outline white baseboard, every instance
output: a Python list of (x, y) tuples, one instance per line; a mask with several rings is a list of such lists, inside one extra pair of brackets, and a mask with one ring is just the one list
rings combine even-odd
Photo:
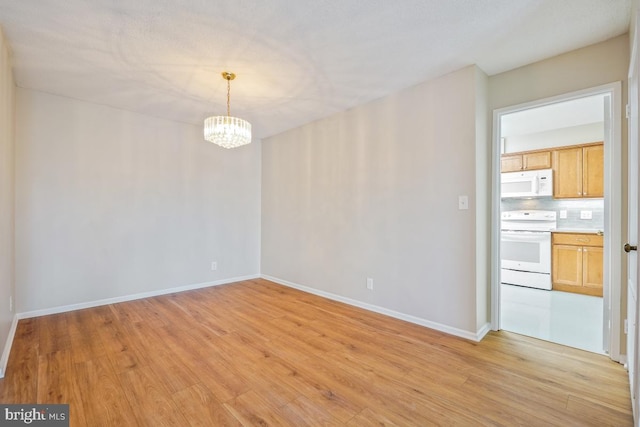
[(140, 293), (87, 302), (49, 308), (19, 313), (17, 315), (18, 319), (23, 319), (61, 313), (116, 303), (169, 294), (208, 287), (217, 286), (245, 280), (260, 278), (260, 275), (249, 275), (247, 276), (236, 277), (210, 282), (200, 283)]
[(354, 306), (385, 315), (419, 325), (455, 336), (478, 342), (490, 331), (490, 323), (485, 324), (480, 330), (475, 333), (442, 324), (382, 307), (370, 304), (328, 292), (309, 287), (271, 276), (265, 275), (261, 275), (262, 278), (279, 284), (300, 290), (309, 293)]
[(492, 330), (490, 321), (488, 322), (480, 328), (476, 333), (477, 339), (476, 341), (481, 341), (487, 333), (491, 331)]
[(619, 360), (617, 360), (617, 362), (625, 366), (623, 367), (628, 370), (628, 366), (627, 362), (628, 362), (626, 353), (623, 355), (619, 355)]
[(0, 378), (4, 378), (7, 366), (12, 345), (17, 327), (18, 321), (18, 315), (16, 314), (13, 319), (9, 332), (0, 361)]

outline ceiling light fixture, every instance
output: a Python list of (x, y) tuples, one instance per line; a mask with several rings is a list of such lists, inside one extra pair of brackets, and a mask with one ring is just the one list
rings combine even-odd
[(212, 116), (205, 119), (204, 124), (204, 139), (227, 149), (242, 146), (251, 142), (251, 124), (243, 119), (230, 116), (230, 81), (236, 78), (236, 74), (224, 71), (221, 76), (227, 81), (227, 116)]

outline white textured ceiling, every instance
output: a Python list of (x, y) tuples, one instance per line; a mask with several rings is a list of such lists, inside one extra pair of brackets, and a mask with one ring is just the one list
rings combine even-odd
[(178, 121), (200, 124), (206, 115), (226, 113), (226, 83), (219, 74), (226, 69), (238, 75), (231, 88), (231, 113), (253, 123), (254, 138), (263, 138), (386, 95), (474, 63), (491, 75), (626, 33), (632, 0), (226, 0), (0, 0), (0, 23), (12, 49), (15, 78), (19, 86)]

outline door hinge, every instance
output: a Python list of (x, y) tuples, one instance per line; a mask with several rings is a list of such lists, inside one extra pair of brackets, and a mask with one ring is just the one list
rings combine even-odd
[(624, 322), (624, 333), (627, 334), (628, 334), (628, 319), (625, 319)]
[(626, 104), (626, 117), (627, 119), (630, 118), (631, 114), (631, 108), (630, 104)]

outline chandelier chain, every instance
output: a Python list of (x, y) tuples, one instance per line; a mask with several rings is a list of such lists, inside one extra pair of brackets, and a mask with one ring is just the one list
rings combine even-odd
[(231, 78), (227, 77), (227, 116), (230, 116), (230, 79)]

